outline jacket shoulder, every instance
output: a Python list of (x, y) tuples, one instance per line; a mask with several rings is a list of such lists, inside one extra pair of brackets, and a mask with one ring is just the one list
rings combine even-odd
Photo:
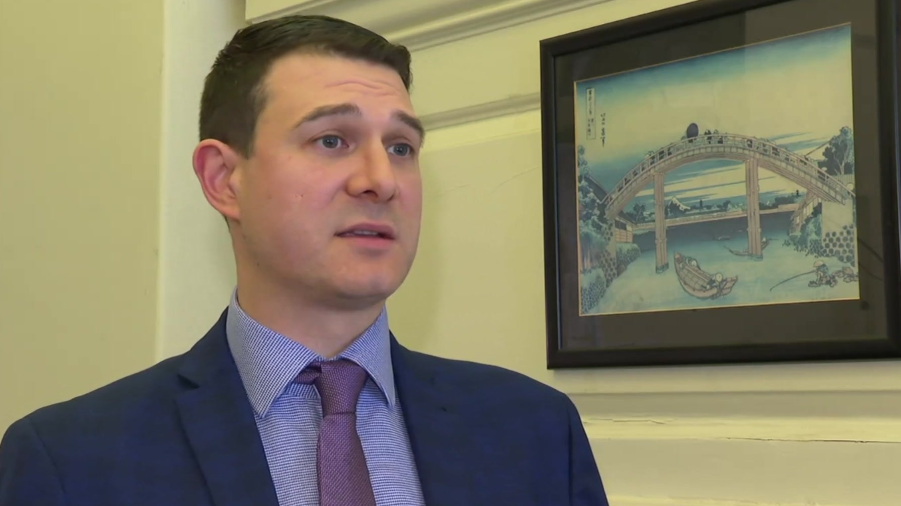
[(130, 417), (141, 417), (152, 419), (162, 406), (171, 406), (171, 399), (184, 389), (178, 377), (177, 371), (183, 359), (183, 355), (164, 360), (144, 369), (67, 400), (58, 402), (39, 408), (17, 422), (27, 421), (45, 435), (76, 434), (80, 431), (88, 430), (95, 433), (114, 423), (127, 421)]
[(103, 429), (122, 430), (129, 422), (141, 427), (157, 421), (162, 417), (171, 418), (174, 414), (174, 398), (191, 387), (190, 383), (178, 374), (191, 364), (200, 365), (208, 370), (216, 370), (222, 367), (223, 361), (229, 357), (225, 336), (225, 311), (216, 323), (189, 351), (166, 359), (143, 369), (68, 400), (48, 405), (33, 412), (26, 417), (41, 433), (73, 435), (72, 430), (82, 428), (93, 433)]

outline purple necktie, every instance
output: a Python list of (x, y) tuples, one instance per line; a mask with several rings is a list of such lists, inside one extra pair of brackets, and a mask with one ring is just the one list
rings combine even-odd
[(315, 385), (321, 398), (323, 416), (318, 441), (318, 483), (321, 506), (376, 506), (368, 469), (359, 436), (356, 429), (356, 405), (361, 391), (367, 379), (367, 372), (356, 363), (346, 360), (338, 360), (311, 364), (298, 375), (297, 382)]

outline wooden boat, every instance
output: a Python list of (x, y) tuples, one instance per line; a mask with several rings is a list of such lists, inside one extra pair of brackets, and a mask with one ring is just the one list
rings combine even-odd
[(728, 295), (738, 280), (737, 276), (725, 278), (720, 274), (712, 275), (701, 268), (696, 259), (675, 252), (674, 258), (675, 271), (680, 284), (687, 293), (699, 299), (714, 299)]
[[(727, 250), (733, 254), (739, 256), (749, 256), (749, 252), (748, 249), (740, 250), (734, 250), (724, 245)], [(768, 238), (765, 237), (761, 239), (761, 252), (766, 249), (770, 242)]]

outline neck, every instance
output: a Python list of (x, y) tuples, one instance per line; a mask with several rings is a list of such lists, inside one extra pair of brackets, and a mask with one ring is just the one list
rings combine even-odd
[(280, 292), (269, 287), (264, 288), (254, 283), (241, 283), (239, 280), (237, 292), (239, 305), (246, 314), (262, 325), (301, 344), (325, 358), (333, 358), (342, 352), (374, 322), (382, 311), (383, 305), (376, 305), (358, 309), (338, 308), (329, 307), (295, 294)]

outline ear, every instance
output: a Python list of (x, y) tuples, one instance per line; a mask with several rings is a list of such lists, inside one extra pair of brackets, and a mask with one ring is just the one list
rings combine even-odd
[(240, 208), (237, 197), (239, 192), (240, 174), (238, 170), (242, 157), (226, 144), (216, 140), (207, 139), (200, 142), (195, 149), (193, 155), (193, 167), (204, 194), (210, 205), (229, 220), (240, 220)]

